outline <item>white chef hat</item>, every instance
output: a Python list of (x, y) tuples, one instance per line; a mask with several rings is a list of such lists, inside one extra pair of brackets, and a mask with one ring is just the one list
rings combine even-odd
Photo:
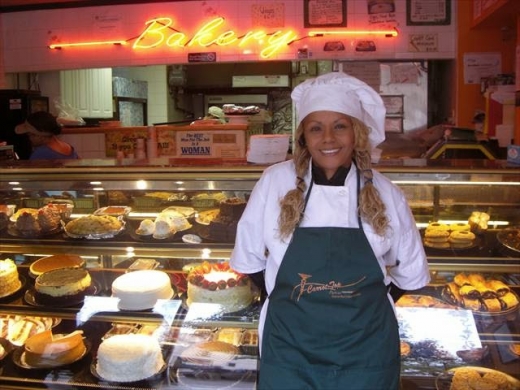
[(341, 72), (332, 72), (307, 80), (296, 87), (291, 95), (295, 105), (297, 117), (297, 126), (299, 126), (303, 119), (312, 112), (321, 111), (332, 111), (342, 113), (357, 118), (370, 128), (369, 139), (372, 149), (385, 140), (384, 125), (385, 121), (386, 109), (380, 95), (370, 86), (358, 79)]

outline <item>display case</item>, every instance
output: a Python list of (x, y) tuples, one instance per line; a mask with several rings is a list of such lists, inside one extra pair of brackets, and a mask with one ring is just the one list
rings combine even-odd
[[(217, 264), (228, 260), (233, 246), (235, 223), (217, 224), (222, 200), (234, 199), (245, 203), (265, 167), (249, 165), (217, 166), (172, 166), (164, 159), (141, 161), (103, 159), (33, 165), (22, 162), (0, 168), (0, 204), (14, 206), (4, 209), (6, 216), (0, 220), (0, 258), (15, 260), (23, 284), (16, 292), (0, 298), (1, 341), (5, 352), (0, 355), (0, 378), (3, 388), (106, 388), (135, 389), (219, 388), (254, 389), (256, 380), (258, 347), (257, 329), (261, 295), (255, 288), (253, 302), (231, 313), (187, 304), (187, 270), (201, 263)], [(431, 223), (453, 226), (466, 225), (475, 211), (490, 216), (485, 226), (475, 231), (475, 238), (464, 245), (431, 246), (424, 242), (432, 276), (432, 282), (422, 290), (409, 293), (397, 303), (396, 312), (399, 320), (402, 344), (403, 389), (422, 389), (449, 388), (449, 370), (474, 365), (482, 371), (496, 370), (506, 374), (512, 389), (520, 383), (520, 332), (518, 303), (504, 303), (506, 293), (517, 299), (520, 290), (520, 168), (500, 161), (395, 160), (378, 164), (376, 168), (404, 190), (422, 234)], [(159, 341), (165, 364), (157, 374), (146, 379), (130, 382), (105, 380), (96, 369), (98, 346), (112, 335), (123, 333), (154, 335)], [(93, 289), (85, 298), (73, 304), (45, 304), (38, 300), (34, 290), (35, 277), (30, 268), (36, 260), (53, 255), (73, 255), (81, 258), (92, 279)], [(73, 362), (64, 366), (35, 368), (24, 360), (21, 342), (11, 343), (13, 322), (28, 319), (62, 335), (81, 329), (87, 349)], [(161, 299), (151, 308), (144, 310), (121, 310), (112, 296), (112, 283), (116, 278), (142, 268), (161, 270), (169, 276), (174, 293), (171, 299)], [(48, 205), (65, 205), (58, 229), (35, 233), (18, 229), (16, 212), (24, 208), (40, 209)], [(462, 292), (451, 290), (456, 277), (473, 275), (505, 285), (504, 290), (489, 292), (490, 296), (477, 296), (478, 308), (456, 299)], [(113, 214), (123, 226), (106, 234), (79, 234), (67, 228), (71, 221), (97, 214)], [(143, 220), (154, 222), (165, 210), (185, 219), (166, 235), (155, 235), (142, 226)], [(195, 346), (207, 341), (231, 344), (231, 349), (205, 360), (186, 355)], [(493, 297), (499, 307), (490, 305)]]

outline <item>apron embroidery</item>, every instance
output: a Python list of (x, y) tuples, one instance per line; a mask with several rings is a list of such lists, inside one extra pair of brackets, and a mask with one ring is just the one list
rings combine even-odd
[(353, 288), (357, 285), (361, 283), (367, 278), (365, 276), (354, 282), (346, 284), (342, 284), (341, 282), (337, 282), (333, 280), (325, 283), (313, 282), (307, 281), (313, 276), (311, 275), (298, 273), (301, 279), (299, 285), (295, 286), (291, 295), (291, 300), (294, 300), (294, 293), (297, 292), (296, 302), (298, 302), (303, 295), (323, 292), (325, 291), (329, 293), (330, 298), (337, 299), (346, 299), (358, 296), (362, 294)]

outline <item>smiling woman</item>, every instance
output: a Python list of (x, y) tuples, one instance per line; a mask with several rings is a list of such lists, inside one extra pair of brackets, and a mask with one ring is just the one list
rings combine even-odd
[[(399, 389), (400, 346), (397, 322), (391, 301), (398, 298), (403, 291), (421, 288), (429, 281), (428, 265), (419, 233), (403, 193), (371, 167), (371, 150), (384, 140), (385, 107), (379, 94), (365, 83), (342, 72), (334, 72), (301, 82), (291, 94), (297, 112), (294, 160), (281, 162), (266, 169), (252, 192), (237, 229), (237, 237), (230, 264), (238, 272), (255, 275), (265, 269), (265, 286), (269, 296), (261, 315), (259, 388), (314, 388)], [(314, 318), (327, 318), (327, 321), (315, 321)]]

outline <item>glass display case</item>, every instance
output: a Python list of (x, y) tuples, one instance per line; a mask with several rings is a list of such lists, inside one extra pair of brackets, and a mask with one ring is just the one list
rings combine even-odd
[[(260, 293), (253, 287), (253, 298), (247, 305), (231, 312), (205, 304), (187, 304), (187, 271), (202, 264), (216, 267), (228, 260), (233, 246), (236, 221), (219, 221), (222, 203), (229, 199), (246, 204), (250, 193), (265, 167), (248, 165), (214, 166), (173, 166), (162, 160), (142, 162), (103, 159), (29, 165), (19, 161), (0, 168), (0, 259), (13, 259), (23, 285), (0, 298), (0, 378), (3, 388), (102, 388), (135, 389), (217, 388), (254, 389), (256, 380), (258, 348), (257, 326), (261, 301)], [(467, 366), (480, 367), (481, 376), (492, 369), (504, 373), (512, 389), (520, 383), (520, 333), (518, 296), (520, 291), (520, 168), (500, 161), (395, 160), (383, 162), (375, 167), (404, 190), (422, 235), (433, 222), (454, 230), (463, 229), (476, 216), (485, 217), (485, 223), (470, 224), (475, 237), (462, 243), (433, 244), (423, 237), (433, 279), (427, 287), (407, 294), (397, 302), (396, 309), (401, 331), (403, 389), (449, 388), (450, 370)], [(119, 334), (142, 334), (158, 340), (164, 364), (151, 376), (131, 382), (122, 379), (108, 380), (98, 372), (99, 345)], [(87, 295), (76, 301), (43, 301), (35, 289), (35, 261), (50, 256), (78, 257), (92, 279)], [(137, 270), (158, 270), (168, 274), (174, 294), (144, 309), (122, 309), (112, 295), (112, 284), (117, 278)], [(30, 334), (43, 329), (50, 330), (55, 335), (66, 335), (80, 329), (85, 345), (83, 352), (63, 365), (59, 359), (43, 367), (34, 366), (25, 354), (23, 332)], [(51, 228), (27, 229), (17, 219), (28, 209), (42, 210), (47, 207), (59, 207), (59, 224)], [(98, 232), (72, 229), (71, 221), (93, 216), (110, 216), (120, 224)], [(174, 217), (166, 232), (160, 231), (158, 221), (166, 214)], [(460, 278), (471, 278), (486, 284), (469, 291), (472, 282), (460, 282)], [(206, 343), (223, 349), (199, 351), (197, 347)]]

